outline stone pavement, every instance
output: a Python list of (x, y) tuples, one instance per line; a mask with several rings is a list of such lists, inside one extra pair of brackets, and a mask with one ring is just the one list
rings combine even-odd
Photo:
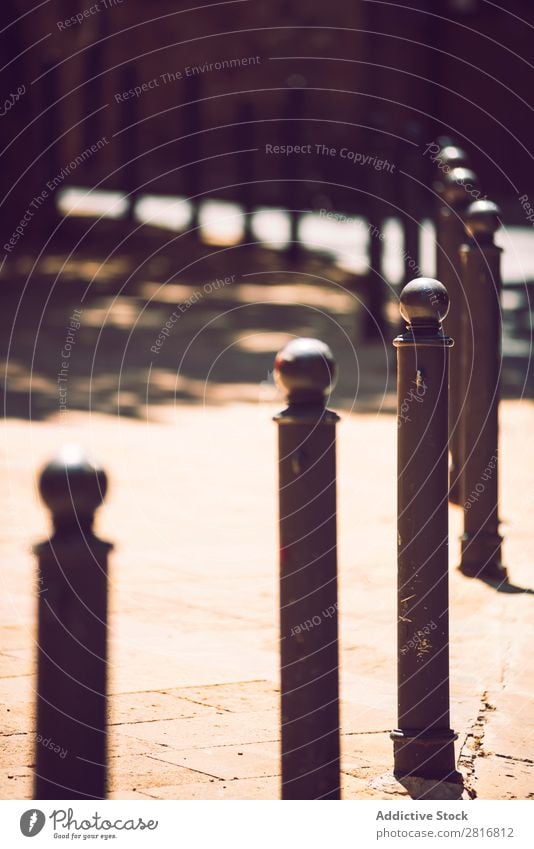
[[(109, 496), (99, 515), (97, 532), (116, 545), (111, 561), (110, 666), (110, 782), (114, 798), (245, 799), (279, 797), (276, 484), (276, 427), (270, 420), (281, 404), (270, 400), (261, 403), (185, 404), (150, 409), (145, 420), (97, 413), (70, 412), (41, 421), (7, 420), (3, 426), (3, 461), (0, 469), (1, 555), (0, 648), (0, 798), (31, 797), (35, 635), (35, 563), (29, 546), (46, 535), (48, 523), (36, 491), (36, 472), (64, 441), (79, 441), (99, 458), (112, 479)], [(396, 422), (391, 412), (343, 414), (339, 429), (339, 545), (343, 778), (343, 798), (399, 798), (409, 791), (391, 778), (392, 746), (388, 733), (395, 724), (395, 464)], [(532, 595), (500, 592), (456, 572), (461, 514), (451, 510), (451, 669), (452, 725), (459, 734), (457, 752), (468, 798), (534, 798), (532, 685), (534, 681)], [(532, 488), (534, 409), (531, 402), (508, 400), (502, 404), (502, 509), (505, 559), (514, 585), (532, 587), (534, 492)]]

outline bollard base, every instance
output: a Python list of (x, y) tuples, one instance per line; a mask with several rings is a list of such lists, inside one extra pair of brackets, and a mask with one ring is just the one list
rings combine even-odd
[(498, 534), (465, 533), (461, 538), (461, 562), (458, 570), (467, 577), (476, 578), (493, 582), (502, 583), (508, 583), (508, 573), (501, 561), (501, 549), (502, 537)]
[(477, 578), (499, 584), (509, 583), (509, 577), (506, 567), (498, 561), (486, 563), (482, 561), (472, 562), (468, 562), (462, 561), (458, 568), (463, 575), (470, 578)]
[(428, 734), (424, 732), (394, 730), (390, 736), (394, 743), (394, 774), (396, 778), (412, 776), (429, 779), (455, 781), (459, 775), (456, 770), (454, 743), (458, 736), (453, 730), (445, 730)]

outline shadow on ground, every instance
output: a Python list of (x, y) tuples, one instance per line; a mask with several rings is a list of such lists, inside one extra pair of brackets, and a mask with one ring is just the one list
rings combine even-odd
[[(4, 416), (40, 420), (64, 410), (92, 411), (145, 419), (158, 406), (178, 403), (215, 404), (239, 401), (258, 403), (276, 398), (271, 372), (275, 353), (293, 336), (318, 336), (330, 345), (339, 363), (339, 379), (330, 405), (362, 412), (395, 412), (394, 350), (391, 345), (395, 327), (372, 345), (362, 343), (361, 330), (366, 315), (362, 300), (362, 281), (339, 269), (319, 255), (310, 256), (296, 268), (279, 252), (247, 246), (207, 247), (181, 237), (167, 244), (158, 237), (142, 237), (130, 249), (126, 240), (120, 247), (116, 236), (104, 233), (100, 241), (95, 235), (72, 252), (66, 245), (55, 245), (37, 260), (31, 253), (8, 258), (0, 276), (1, 322), (5, 371)], [(525, 362), (504, 363), (505, 395), (534, 394)]]
[(370, 787), (385, 794), (385, 797), (404, 797), (408, 795), (411, 799), (424, 800), (458, 800), (469, 796), (469, 792), (465, 785), (461, 774), (457, 772), (447, 780), (430, 779), (413, 776), (400, 777), (390, 773), (386, 773), (377, 777), (370, 782)]

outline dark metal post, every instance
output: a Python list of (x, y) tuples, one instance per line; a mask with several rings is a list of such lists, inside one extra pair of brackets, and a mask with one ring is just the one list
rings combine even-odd
[(40, 108), (45, 114), (41, 115), (39, 123), (40, 131), (41, 150), (44, 151), (43, 160), (44, 171), (43, 180), (43, 186), (46, 186), (46, 182), (53, 179), (61, 170), (60, 162), (61, 158), (60, 152), (62, 143), (61, 112), (58, 103), (61, 97), (60, 88), (60, 74), (57, 62), (51, 61), (45, 63), (42, 67), (42, 76), (37, 85), (41, 95)]
[(384, 305), (385, 297), (385, 283), (382, 271), (383, 245), (383, 226), (384, 222), (378, 208), (380, 204), (373, 199), (370, 204), (372, 212), (372, 219), (368, 222), (369, 236), (369, 270), (367, 280), (367, 286), (366, 309), (363, 316), (363, 337), (365, 342), (371, 342), (383, 338), (385, 319)]
[(437, 181), (438, 183), (444, 171), (451, 170), (458, 167), (463, 168), (469, 168), (470, 164), (468, 155), (463, 149), (453, 144), (448, 144), (441, 147), (435, 158), (438, 166)]
[(426, 171), (425, 167), (426, 163), (420, 153), (420, 144), (423, 137), (423, 128), (418, 122), (410, 121), (406, 127), (406, 135), (408, 139), (416, 142), (416, 148), (408, 145), (403, 155), (403, 169), (405, 173), (401, 188), (402, 208), (402, 214), (401, 219), (403, 231), (404, 251), (403, 255), (404, 263), (404, 285), (420, 273), (421, 258), (420, 245), (420, 237), (421, 221), (424, 216), (424, 206), (421, 195), (421, 187), (425, 184)]
[[(61, 120), (62, 114), (60, 100), (60, 69), (55, 57), (42, 63), (40, 68), (41, 74), (36, 86), (34, 106), (37, 111), (35, 124), (39, 156), (38, 161), (31, 170), (40, 181), (39, 185), (35, 185), (36, 190), (34, 208), (37, 213), (28, 229), (44, 244), (52, 235), (62, 218), (57, 206), (57, 191), (50, 190), (47, 184), (60, 174), (63, 166), (62, 158), (63, 146)], [(69, 181), (63, 181), (62, 188), (66, 187)]]
[(405, 186), (406, 195), (403, 207), (403, 226), (404, 248), (403, 258), (404, 264), (404, 282), (406, 283), (413, 277), (414, 269), (414, 265), (418, 270), (420, 267), (420, 221), (417, 215), (417, 204), (409, 202), (410, 186)]
[(187, 199), (191, 206), (191, 218), (189, 224), (189, 232), (194, 239), (201, 241), (200, 212), (200, 202), (197, 196), (201, 193), (201, 179), (203, 142), (201, 132), (201, 106), (202, 90), (200, 78), (197, 74), (184, 78), (183, 88), (185, 101), (183, 116), (183, 162), (185, 166), (183, 172), (183, 181), (184, 189)]
[(254, 207), (255, 191), (255, 164), (256, 160), (254, 148), (256, 135), (255, 126), (255, 112), (253, 104), (245, 101), (240, 107), (238, 121), (235, 127), (234, 149), (249, 149), (248, 153), (240, 154), (237, 158), (237, 182), (241, 184), (239, 190), (243, 212), (243, 241), (247, 244), (252, 244), (255, 240), (252, 225), (252, 219)]
[(449, 348), (453, 343), (442, 331), (441, 322), (447, 313), (449, 301), (446, 289), (437, 280), (422, 278), (410, 282), (401, 292), (401, 314), (407, 323), (406, 331), (395, 339), (398, 362), (398, 729), (391, 734), (394, 744), (394, 769), (396, 775), (451, 780), (455, 777), (454, 732), (450, 729), (449, 710), (448, 558), (448, 434), (447, 417)]
[(494, 235), (500, 226), (500, 209), (490, 201), (477, 201), (467, 209), (465, 227), (469, 241), (460, 250), (464, 284), (469, 307), (463, 315), (463, 336), (465, 379), (465, 408), (462, 420), (462, 456), (464, 461), (462, 497), (464, 513), (464, 532), (462, 539), (461, 572), (472, 577), (481, 577), (502, 582), (507, 580), (507, 572), (501, 562), (501, 548), (502, 538), (499, 533), (498, 498), (498, 472), (499, 468), (498, 447), (498, 415), (500, 388), (501, 354), (501, 287), (500, 264), (501, 249), (494, 244)]
[(275, 362), (275, 380), (287, 395), (288, 407), (275, 418), (279, 428), (280, 597), (282, 761), (282, 799), (340, 799), (340, 783), (336, 517), (335, 433), (338, 416), (326, 408), (326, 398), (334, 382), (335, 364), (328, 346), (314, 339), (298, 339), (289, 343), (277, 356)]
[[(303, 249), (299, 236), (300, 214), (305, 192), (302, 180), (302, 172), (301, 161), (299, 156), (284, 157), (284, 177), (283, 192), (289, 206), (288, 211), (290, 229), (287, 256), (290, 262), (296, 264), (302, 259)], [(284, 139), (288, 145), (294, 146), (301, 143), (303, 134), (303, 125), (302, 120), (305, 115), (305, 89), (295, 87), (288, 90), (285, 120)]]
[[(439, 197), (436, 225), (436, 242), (437, 246), (436, 267), (437, 278), (446, 286), (451, 302), (451, 307), (445, 325), (447, 331), (455, 341), (450, 362), (451, 386), (449, 408), (449, 446), (451, 454), (450, 487), (450, 500), (458, 505), (461, 501), (460, 482), (462, 462), (460, 454), (461, 450), (461, 428), (460, 419), (464, 396), (461, 335), (461, 317), (466, 308), (466, 301), (461, 279), (459, 249), (465, 238), (462, 215), (472, 198), (477, 185), (477, 178), (471, 170), (461, 167), (452, 167), (442, 159), (442, 169), (439, 180), (435, 184)], [(450, 148), (449, 151), (458, 151), (458, 148)]]
[[(388, 177), (384, 170), (367, 169), (367, 173), (363, 177), (367, 194), (369, 241), (369, 269), (366, 281), (366, 307), (362, 329), (364, 340), (371, 342), (382, 340), (387, 324), (385, 310), (388, 294), (383, 272), (383, 238), (384, 210), (387, 206), (388, 193), (387, 186)], [(374, 118), (377, 131), (369, 131), (365, 137), (369, 150), (373, 150), (380, 159), (388, 160), (388, 151), (384, 129), (386, 121), (383, 113), (378, 113)]]
[[(140, 152), (139, 137), (139, 106), (138, 99), (130, 97), (121, 106), (121, 131), (120, 138), (121, 160), (123, 164), (122, 178), (124, 182), (122, 187), (128, 195), (128, 210), (127, 217), (132, 222), (135, 217), (135, 208), (138, 198), (140, 182), (140, 165), (138, 157)], [(121, 86), (123, 91), (134, 90), (138, 84), (138, 73), (134, 64), (127, 64), (120, 69)]]
[(112, 546), (96, 537), (92, 529), (95, 511), (104, 498), (108, 480), (104, 471), (91, 465), (76, 446), (70, 446), (43, 470), (39, 481), (41, 496), (52, 513), (54, 528), (51, 538), (35, 547), (39, 566), (37, 723), (34, 795), (38, 799), (106, 798), (106, 690), (107, 668), (107, 557)]
[[(102, 107), (106, 105), (106, 98), (105, 81), (108, 68), (106, 54), (107, 46), (106, 37), (108, 30), (108, 20), (105, 15), (96, 17), (94, 25), (94, 38), (90, 45), (86, 46), (82, 55), (84, 60), (84, 85), (81, 91), (83, 99), (83, 113), (85, 117), (84, 123), (85, 135), (85, 144), (88, 148), (103, 136), (104, 111)], [(89, 165), (90, 173), (95, 174), (94, 160)], [(106, 176), (106, 170), (102, 170), (101, 176)]]

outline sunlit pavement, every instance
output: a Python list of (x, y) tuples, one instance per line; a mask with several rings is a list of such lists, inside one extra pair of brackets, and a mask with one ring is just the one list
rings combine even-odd
[[(99, 515), (98, 533), (116, 545), (111, 561), (110, 780), (115, 797), (196, 798), (276, 798), (279, 791), (277, 631), (276, 437), (272, 416), (281, 406), (278, 402), (260, 400), (256, 403), (165, 406), (149, 421), (73, 412), (37, 423), (15, 420), (4, 423), (4, 455), (0, 488), (4, 518), (0, 547), (2, 566), (1, 646), (2, 756), (1, 779), (4, 799), (31, 796), (35, 634), (35, 562), (29, 547), (48, 533), (47, 517), (36, 492), (36, 470), (54, 454), (60, 442), (74, 437), (100, 458), (111, 479), (110, 494)], [(384, 798), (407, 791), (387, 778), (393, 761), (389, 731), (395, 724), (395, 443), (397, 430), (393, 414), (344, 414), (338, 431), (343, 782), (345, 798)], [(451, 657), (452, 725), (459, 734), (456, 750), (468, 795), (484, 798), (524, 798), (532, 793), (532, 763), (528, 757), (533, 731), (529, 701), (533, 681), (531, 595), (499, 593), (482, 583), (464, 578), (456, 570), (461, 519), (457, 509), (451, 510)], [(514, 586), (532, 586), (532, 494), (529, 479), (534, 450), (525, 436), (534, 428), (534, 410), (530, 402), (508, 401), (502, 404), (502, 509), (505, 559)]]

